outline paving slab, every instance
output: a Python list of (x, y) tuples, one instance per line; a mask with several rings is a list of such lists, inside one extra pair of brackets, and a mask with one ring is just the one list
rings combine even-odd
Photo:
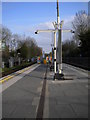
[[(39, 88), (43, 86), (42, 85), (41, 83), (43, 82), (46, 70), (46, 66), (45, 65), (41, 65), (33, 71), (29, 73), (24, 75), (24, 77), (19, 80), (9, 87), (2, 92), (2, 118), (35, 118), (37, 113), (37, 110), (36, 112), (39, 103), (40, 95), (41, 91), (40, 90), (38, 91)], [(36, 102), (35, 104), (35, 100), (36, 98)]]
[[(64, 72), (66, 77), (71, 77), (74, 79), (72, 80), (58, 80), (54, 81), (53, 79), (54, 73), (49, 71), (49, 67), (47, 70), (47, 77), (46, 81), (45, 98), (43, 111), (43, 118), (84, 118), (88, 118), (88, 76), (87, 72), (81, 71), (70, 66), (66, 64), (63, 64), (63, 72)], [(43, 93), (41, 96), (43, 84), (45, 80), (44, 78), (45, 76), (46, 71), (46, 67), (45, 65), (41, 65), (33, 71), (27, 74), (23, 75), (23, 79), (21, 76), (21, 79), (13, 84), (3, 91), (2, 96), (2, 105), (3, 111), (2, 109), (3, 117), (4, 118), (25, 118), (25, 120), (29, 118), (36, 118), (37, 114), (38, 111), (37, 111), (40, 104), (40, 97), (44, 98)]]
[[(46, 99), (48, 102), (48, 106), (47, 106), (49, 110), (48, 118), (88, 118), (88, 86), (87, 88), (88, 82), (88, 73), (83, 71), (80, 71), (80, 68), (79, 70), (66, 64), (67, 65), (63, 64), (63, 73), (65, 73), (65, 77), (69, 76), (68, 77), (68, 78), (71, 77), (74, 79), (72, 80), (55, 80), (54, 82), (53, 77), (54, 74), (48, 70), (47, 78), (48, 90), (48, 97), (46, 94)], [(45, 114), (44, 117), (45, 119)], [(47, 109), (46, 107), (45, 109)]]

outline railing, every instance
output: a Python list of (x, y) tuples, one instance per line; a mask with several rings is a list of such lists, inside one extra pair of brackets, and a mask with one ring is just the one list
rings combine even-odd
[(63, 63), (65, 63), (73, 65), (87, 70), (90, 70), (90, 65), (89, 60), (90, 62), (90, 57), (64, 57), (63, 59)]

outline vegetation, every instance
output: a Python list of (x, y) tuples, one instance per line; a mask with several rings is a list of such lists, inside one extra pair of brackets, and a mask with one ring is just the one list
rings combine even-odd
[(22, 69), (36, 63), (36, 61), (32, 62), (28, 63), (30, 62), (27, 63), (23, 63), (17, 66), (13, 66), (12, 68), (6, 68), (8, 67), (2, 68), (2, 75), (0, 76), (4, 76), (12, 73)]
[[(38, 46), (35, 40), (36, 39), (34, 39), (30, 37), (25, 37), (25, 34), (23, 37), (23, 35), (21, 36), (17, 34), (12, 34), (10, 30), (7, 28), (3, 26), (2, 27), (2, 31), (0, 31), (0, 36), (3, 36), (1, 37), (2, 43), (2, 60), (5, 64), (7, 68), (7, 66), (9, 67), (9, 61), (12, 57), (14, 62), (14, 63), (19, 61), (18, 60), (20, 57), (21, 62), (27, 62), (32, 59), (32, 58), (36, 56), (40, 56), (42, 53), (42, 49), (39, 47)], [(6, 65), (7, 63), (8, 65)], [(15, 63), (14, 65), (16, 65)]]
[(65, 40), (67, 41), (63, 42), (62, 49), (63, 52), (62, 53), (63, 57), (72, 57), (79, 56), (79, 50), (76, 43), (75, 44), (74, 40), (69, 41), (71, 40)]
[(78, 11), (80, 12), (76, 13), (76, 15), (73, 22), (72, 21), (73, 28), (75, 32), (75, 34), (73, 36), (72, 40), (68, 41), (70, 40), (66, 40), (63, 44), (63, 57), (88, 57), (90, 50), (90, 40), (89, 42), (90, 34), (90, 26), (88, 26), (89, 16), (90, 18), (90, 16), (87, 15), (85, 11)]
[(90, 70), (89, 62), (88, 62), (90, 58), (90, 39), (89, 41), (90, 37), (90, 24), (88, 24), (90, 20), (90, 16), (87, 15), (85, 11), (79, 11), (78, 14), (77, 12), (73, 22), (72, 21), (73, 29), (75, 32), (75, 34), (74, 34), (72, 39), (71, 40), (67, 40), (64, 42), (62, 47), (63, 51), (63, 62), (77, 66), (82, 67), (82, 68)]
[[(2, 27), (2, 33), (0, 30), (0, 36), (2, 36), (2, 60), (6, 63), (8, 62), (9, 64), (9, 59), (12, 57), (14, 60), (15, 63), (20, 57), (20, 60), (25, 62), (30, 61), (33, 57), (42, 55), (42, 49), (39, 47), (38, 46), (35, 40), (29, 36), (28, 37), (17, 35), (19, 34), (12, 34), (10, 30), (8, 28), (4, 27)], [(90, 40), (89, 42), (90, 34), (90, 24), (88, 24), (90, 19), (90, 18), (85, 11), (79, 11), (76, 15), (72, 23), (73, 29), (75, 32), (75, 33), (72, 38), (72, 40), (67, 40), (64, 42), (62, 47), (63, 51), (62, 53), (64, 58), (67, 57), (81, 57), (79, 58), (88, 57), (90, 54)]]

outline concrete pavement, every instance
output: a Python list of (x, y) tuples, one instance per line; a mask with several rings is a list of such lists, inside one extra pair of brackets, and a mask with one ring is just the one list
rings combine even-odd
[[(66, 65), (68, 64), (63, 64), (63, 72), (65, 76), (65, 78), (69, 78), (66, 80), (59, 80), (53, 81), (53, 73), (48, 71), (47, 80), (47, 84), (48, 90), (46, 94), (46, 106), (44, 112), (45, 110), (44, 118), (88, 118), (88, 87), (88, 73), (87, 71), (85, 72), (76, 69), (72, 66)], [(48, 114), (46, 110), (50, 111), (49, 112)]]
[[(37, 118), (37, 113), (39, 114), (43, 114), (43, 118), (88, 118), (88, 91), (89, 87), (88, 82), (88, 73), (86, 70), (85, 72), (81, 70), (81, 71), (77, 69), (72, 66), (66, 65), (68, 64), (63, 64), (63, 71), (65, 75), (65, 78), (68, 78), (67, 80), (59, 80), (54, 81), (53, 78), (53, 72), (50, 72), (48, 67), (47, 71), (47, 75), (46, 84), (44, 84), (46, 71), (46, 67), (45, 65), (41, 65), (39, 66), (31, 72), (28, 73), (24, 75), (25, 74), (20, 75), (24, 77), (22, 77), (17, 81), (9, 86), (5, 89), (3, 89), (2, 96), (2, 114), (3, 118)], [(43, 109), (42, 113), (41, 113), (39, 108)], [(9, 81), (6, 83), (10, 84)], [(71, 78), (73, 79), (69, 80), (69, 78)], [(3, 85), (6, 84), (5, 82)], [(11, 78), (10, 82), (12, 80)], [(44, 103), (44, 107), (43, 105)]]
[(45, 66), (41, 65), (43, 66), (41, 66), (37, 68), (33, 71), (27, 74), (22, 78), (18, 81), (16, 82), (12, 85), (3, 91), (2, 96), (2, 117), (5, 118), (35, 118), (37, 113), (37, 110), (39, 102), (42, 86), (43, 80), (44, 80), (45, 70)]

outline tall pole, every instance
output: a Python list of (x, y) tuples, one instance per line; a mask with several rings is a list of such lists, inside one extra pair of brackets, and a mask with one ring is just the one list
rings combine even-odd
[(56, 72), (56, 30), (54, 33), (54, 78), (55, 80)]
[[(58, 0), (57, 1), (57, 17), (58, 31), (58, 51), (57, 55), (58, 61), (58, 71), (60, 75), (62, 72), (62, 26), (61, 28), (60, 23), (59, 10), (59, 4)], [(59, 28), (59, 26), (60, 26), (60, 27)]]
[(57, 18), (58, 30), (59, 28), (60, 21), (59, 12), (59, 5), (58, 0), (57, 1)]
[(62, 35), (62, 29), (58, 30), (58, 55), (59, 59), (58, 66), (58, 70), (59, 74), (62, 74), (62, 39), (61, 41)]

